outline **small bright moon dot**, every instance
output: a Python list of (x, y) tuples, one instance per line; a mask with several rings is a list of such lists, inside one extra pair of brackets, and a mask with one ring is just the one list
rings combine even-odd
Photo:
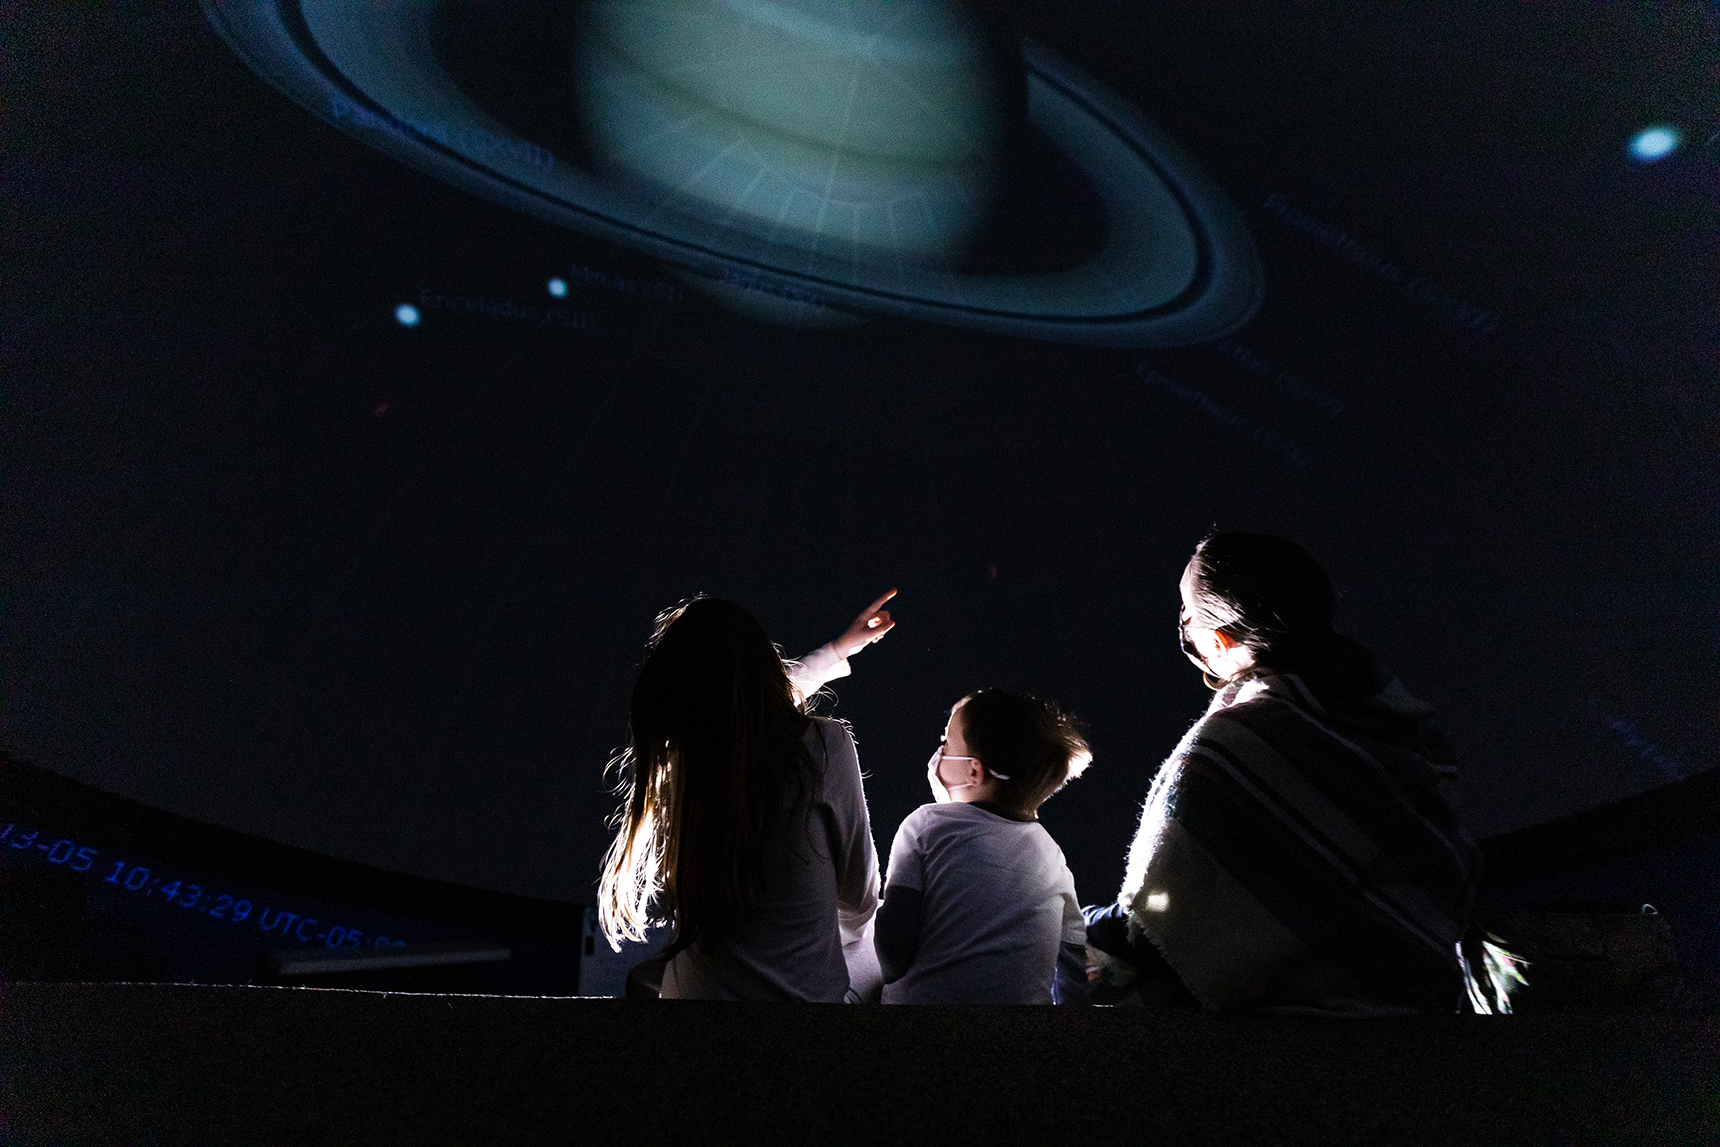
[(1632, 157), (1642, 162), (1652, 162), (1664, 157), (1677, 148), (1680, 142), (1680, 134), (1675, 128), (1664, 126), (1655, 126), (1643, 130), (1632, 139), (1629, 145), (1629, 152)]
[(565, 297), (568, 289), (565, 281), (559, 278), (553, 278), (548, 281), (547, 288), (550, 295), (558, 298)]
[(417, 308), (409, 304), (401, 304), (394, 312), (395, 317), (401, 325), (409, 327), (416, 326), (420, 320), (420, 313)]

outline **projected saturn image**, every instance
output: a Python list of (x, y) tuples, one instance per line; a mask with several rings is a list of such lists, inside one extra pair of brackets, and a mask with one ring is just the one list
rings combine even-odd
[(501, 205), (663, 260), (693, 288), (759, 320), (835, 327), (886, 315), (1037, 339), (1102, 346), (1175, 346), (1219, 338), (1249, 321), (1263, 290), (1259, 257), (1236, 209), (1200, 167), (1138, 107), (975, 7), (829, 0), (596, 0), (580, 5), (486, 5), (425, 0), (373, 5), (324, 0), (205, 1), (208, 18), (239, 56), (279, 91), (357, 140), (423, 172)]

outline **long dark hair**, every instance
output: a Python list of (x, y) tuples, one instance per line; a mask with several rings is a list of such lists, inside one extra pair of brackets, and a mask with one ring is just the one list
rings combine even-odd
[(613, 946), (624, 938), (642, 941), (658, 893), (673, 911), (676, 933), (668, 952), (683, 950), (703, 933), (720, 933), (757, 903), (765, 892), (766, 846), (785, 811), (785, 793), (804, 801), (809, 787), (809, 758), (801, 742), (812, 720), (801, 711), (780, 655), (760, 624), (739, 604), (714, 598), (697, 598), (660, 614), (631, 698), (630, 745), (617, 756), (622, 804), (612, 821), (618, 832), (605, 857), (598, 899), (600, 925)]
[(1295, 542), (1268, 534), (1230, 532), (1210, 534), (1199, 543), (1191, 560), (1191, 595), (1201, 620), (1250, 650), (1261, 669), (1298, 673), (1315, 692), (1338, 700), (1372, 693), (1382, 685), (1370, 651), (1333, 630), (1336, 594), (1330, 577), (1315, 558)]

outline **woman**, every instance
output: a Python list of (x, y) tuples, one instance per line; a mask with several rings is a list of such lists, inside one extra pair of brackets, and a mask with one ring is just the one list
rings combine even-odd
[(1212, 1009), (1361, 1014), (1458, 1011), (1468, 988), (1458, 944), (1469, 923), (1479, 852), (1457, 820), (1450, 752), (1427, 720), (1432, 710), (1378, 671), (1368, 650), (1333, 632), (1334, 592), (1328, 576), (1307, 552), (1288, 540), (1261, 534), (1220, 533), (1202, 541), (1182, 575), (1179, 642), (1215, 692), (1211, 705), (1160, 769), (1147, 799), (1117, 905), (1089, 913), (1089, 933), (1102, 979), (1114, 994), (1132, 979), (1150, 1002), (1191, 998)]
[(846, 657), (889, 632), (888, 593), (859, 617), (842, 638), (810, 658), (797, 684), (758, 621), (733, 602), (699, 598), (661, 615), (631, 697), (631, 745), (620, 755), (622, 807), (599, 887), (599, 917), (606, 936), (618, 950), (620, 939), (643, 940), (654, 901), (672, 913), (676, 933), (664, 954), (662, 997), (839, 1002), (877, 988), (868, 927), (877, 905), (878, 870), (853, 739), (843, 724), (805, 714), (800, 698), (846, 670)]

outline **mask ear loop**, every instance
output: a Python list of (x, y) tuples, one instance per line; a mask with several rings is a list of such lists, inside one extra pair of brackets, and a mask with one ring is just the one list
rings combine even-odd
[[(984, 771), (996, 779), (1001, 780), (1006, 780), (1011, 779), (1009, 775), (996, 772), (983, 764), (982, 762), (981, 766)], [(970, 787), (976, 787), (977, 784), (983, 782), (966, 782), (958, 785), (946, 785), (946, 789), (952, 790), (957, 788)], [(961, 759), (959, 758), (947, 758), (950, 759)]]
[[(980, 761), (981, 767), (983, 771), (1000, 780), (1010, 780), (1010, 775), (1000, 773)], [(979, 761), (977, 757), (961, 755), (948, 755), (940, 753), (938, 754), (940, 763), (944, 760), (972, 760)], [(944, 786), (947, 791), (965, 787), (974, 787), (978, 782), (969, 782), (961, 784)]]

